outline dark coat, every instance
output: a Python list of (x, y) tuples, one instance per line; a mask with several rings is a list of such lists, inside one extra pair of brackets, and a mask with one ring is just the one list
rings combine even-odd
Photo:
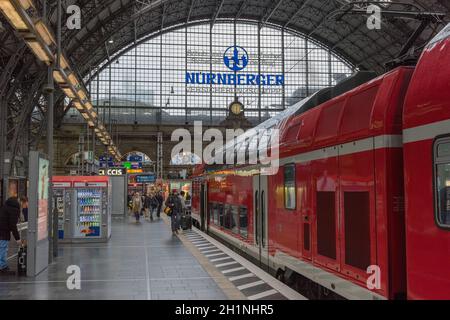
[(158, 202), (158, 207), (161, 207), (164, 202), (164, 198), (162, 194), (160, 193), (162, 192), (160, 192), (156, 194), (156, 198)]
[(182, 204), (180, 199), (178, 195), (171, 194), (167, 199), (165, 203), (165, 205), (172, 208), (173, 209), (173, 213), (175, 216), (178, 215), (182, 213)]
[(159, 203), (158, 202), (157, 198), (154, 196), (146, 196), (145, 203), (145, 208), (157, 208)]
[(19, 220), (20, 212), (20, 205), (16, 198), (11, 198), (6, 201), (4, 206), (0, 210), (0, 240), (10, 241), (11, 237), (11, 232), (17, 241), (20, 240), (20, 235), (17, 228), (17, 224)]

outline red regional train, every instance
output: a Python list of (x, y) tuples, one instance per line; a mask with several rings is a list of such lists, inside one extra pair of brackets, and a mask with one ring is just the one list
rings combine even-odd
[[(334, 88), (322, 90), (259, 126), (269, 130), (280, 129), (280, 168), (276, 175), (260, 175), (258, 166), (253, 165), (228, 167), (198, 165), (194, 172), (192, 216), (203, 229), (312, 299), (450, 299), (450, 24), (426, 46), (416, 67), (403, 66), (358, 85), (365, 78), (352, 79)], [(226, 148), (238, 149), (237, 143), (230, 143)], [(255, 152), (249, 144), (247, 153)]]

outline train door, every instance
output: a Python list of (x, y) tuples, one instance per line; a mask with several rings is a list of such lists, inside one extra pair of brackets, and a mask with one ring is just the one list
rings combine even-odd
[(267, 176), (258, 176), (253, 176), (253, 191), (254, 213), (254, 243), (258, 251), (258, 260), (261, 266), (259, 267), (268, 268), (269, 264), (268, 237), (268, 216), (267, 212), (268, 204), (267, 197), (268, 181)]
[(312, 260), (312, 222), (313, 218), (311, 184), (311, 170), (310, 163), (306, 163), (304, 164), (298, 164), (296, 172), (296, 186), (299, 198), (300, 222), (300, 231), (298, 239), (298, 245), (301, 256), (305, 259)]
[(202, 231), (206, 231), (208, 228), (207, 205), (207, 187), (206, 183), (202, 183), (200, 189), (200, 226)]

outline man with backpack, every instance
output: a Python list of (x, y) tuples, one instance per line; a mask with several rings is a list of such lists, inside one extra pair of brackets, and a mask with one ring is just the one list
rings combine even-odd
[(165, 203), (166, 207), (170, 208), (171, 210), (170, 216), (171, 220), (171, 224), (172, 234), (174, 235), (178, 234), (179, 224), (179, 217), (181, 217), (182, 211), (182, 204), (178, 194), (178, 191), (175, 189), (173, 189), (172, 192), (167, 199)]

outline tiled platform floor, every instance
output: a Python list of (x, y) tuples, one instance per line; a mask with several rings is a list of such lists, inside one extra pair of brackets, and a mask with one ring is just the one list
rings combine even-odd
[[(211, 300), (227, 298), (222, 291), (194, 257), (184, 246), (177, 237), (173, 237), (168, 226), (161, 219), (153, 222), (142, 221), (138, 226), (129, 219), (114, 220), (112, 228), (112, 237), (108, 243), (100, 244), (82, 244), (60, 245), (59, 256), (53, 264), (45, 271), (35, 278), (31, 278), (12, 276), (0, 276), (0, 299), (137, 299), (141, 300), (150, 299), (154, 300), (165, 299), (187, 299), (191, 300), (202, 299)], [(81, 269), (81, 290), (69, 290), (66, 285), (67, 275), (66, 270), (69, 265), (78, 265)]]

